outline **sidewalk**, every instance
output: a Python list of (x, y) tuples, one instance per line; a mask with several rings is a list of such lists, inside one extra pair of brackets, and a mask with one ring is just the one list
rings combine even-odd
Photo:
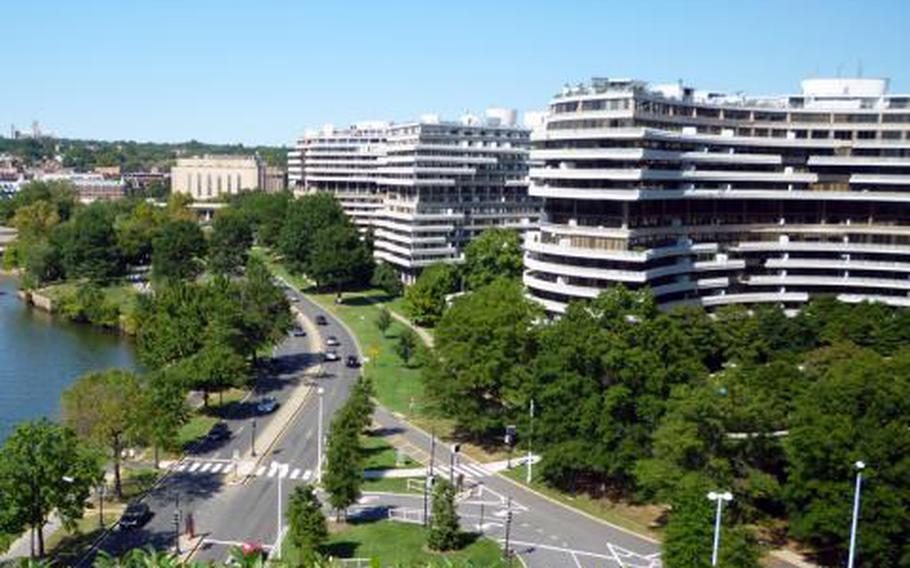
[[(31, 549), (31, 531), (28, 529), (14, 541), (6, 552), (0, 556), (0, 563), (10, 562), (22, 558), (29, 558)], [(46, 543), (48, 537), (62, 527), (62, 523), (56, 513), (52, 513), (44, 527), (44, 537)]]

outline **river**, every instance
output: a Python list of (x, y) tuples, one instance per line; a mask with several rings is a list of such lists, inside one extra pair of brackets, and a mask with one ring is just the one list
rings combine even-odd
[(114, 367), (136, 368), (134, 345), (130, 339), (83, 325), (70, 323), (28, 306), (16, 296), (17, 280), (0, 274), (0, 442), (6, 438), (18, 422), (43, 416), (54, 418), (59, 415), (59, 403), (61, 394), (77, 377), (86, 372)]

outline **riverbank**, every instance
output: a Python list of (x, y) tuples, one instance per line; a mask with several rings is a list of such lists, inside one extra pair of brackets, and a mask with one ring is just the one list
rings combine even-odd
[(98, 287), (86, 282), (63, 282), (38, 289), (20, 289), (15, 293), (19, 299), (34, 308), (78, 324), (88, 324), (132, 336), (137, 333), (137, 325), (136, 316), (139, 293), (129, 284), (122, 284), (104, 287)]

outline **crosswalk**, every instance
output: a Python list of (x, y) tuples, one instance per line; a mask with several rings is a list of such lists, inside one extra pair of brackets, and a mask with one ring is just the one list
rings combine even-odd
[[(466, 463), (459, 463), (454, 466), (454, 476), (462, 475), (466, 479), (471, 479), (475, 480), (484, 478), (493, 474), (480, 464)], [(438, 465), (435, 469), (435, 474), (439, 476), (449, 476), (451, 471), (449, 465)]]
[[(213, 461), (185, 460), (171, 467), (173, 472), (191, 474), (225, 475), (235, 473), (235, 464), (229, 460)], [(280, 478), (308, 482), (314, 478), (314, 472), (310, 469), (306, 469), (298, 467), (290, 467), (286, 469), (278, 468), (271, 466), (261, 465), (250, 474), (255, 477), (262, 477), (270, 479)]]

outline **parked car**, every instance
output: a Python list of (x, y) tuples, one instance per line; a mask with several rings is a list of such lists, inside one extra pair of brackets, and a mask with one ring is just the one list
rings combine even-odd
[(360, 367), (360, 363), (357, 357), (353, 355), (349, 355), (346, 360), (346, 366), (349, 368), (356, 368)]
[(150, 508), (147, 504), (140, 502), (131, 502), (126, 508), (120, 519), (119, 525), (121, 529), (129, 530), (141, 527), (148, 522), (152, 515)]
[(219, 421), (213, 425), (207, 435), (207, 438), (212, 441), (223, 441), (229, 439), (232, 434), (230, 429), (227, 423), (223, 421)]
[(256, 407), (258, 412), (262, 414), (267, 414), (273, 412), (277, 408), (279, 404), (276, 398), (271, 396), (267, 396), (259, 400)]
[(317, 315), (315, 318), (315, 322), (319, 325), (328, 325), (328, 321), (324, 315)]
[(325, 352), (324, 359), (331, 362), (338, 361), (340, 358), (336, 351), (334, 350), (329, 350)]
[(302, 337), (306, 336), (306, 332), (303, 328), (298, 327), (293, 330), (293, 335), (296, 337)]
[(326, 345), (329, 346), (335, 347), (340, 345), (340, 343), (336, 336), (328, 336), (325, 341)]

